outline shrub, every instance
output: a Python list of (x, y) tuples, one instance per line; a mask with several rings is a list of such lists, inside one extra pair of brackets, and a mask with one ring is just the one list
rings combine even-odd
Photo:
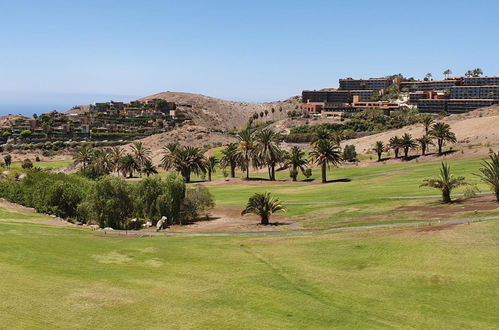
[(187, 189), (185, 198), (182, 205), (182, 214), (183, 218), (187, 221), (192, 221), (196, 219), (204, 212), (214, 207), (214, 203), (212, 195), (206, 187), (200, 185), (196, 185)]
[(353, 162), (357, 160), (357, 154), (354, 145), (345, 145), (343, 152), (343, 159), (346, 161)]
[(23, 165), (21, 165), (23, 169), (32, 169), (33, 167), (33, 162), (29, 159), (25, 159), (22, 164)]

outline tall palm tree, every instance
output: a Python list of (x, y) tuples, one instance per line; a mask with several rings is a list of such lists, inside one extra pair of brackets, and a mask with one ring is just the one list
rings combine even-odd
[(118, 170), (121, 159), (122, 158), (125, 156), (125, 152), (124, 149), (118, 146), (115, 146), (110, 149), (109, 155), (112, 167), (112, 172), (116, 171)]
[(280, 145), (280, 136), (272, 130), (268, 129), (264, 129), (257, 132), (255, 136), (255, 143), (254, 154), (255, 164), (258, 166), (267, 166), (269, 176), (269, 180), (275, 181), (275, 168), (277, 164), (283, 161), (283, 152), (279, 145)]
[(228, 145), (222, 151), (222, 157), (220, 160), (220, 167), (225, 168), (229, 167), (230, 169), (230, 175), (233, 179), (235, 176), (235, 170), (240, 161), (238, 151), (238, 146), (236, 143), (232, 143)]
[(401, 139), (401, 147), (403, 148), (404, 152), (404, 157), (407, 158), (410, 149), (417, 147), (417, 145), (416, 143), (410, 134), (406, 133), (405, 132)]
[(142, 168), (142, 172), (146, 174), (147, 178), (148, 177), (153, 174), (157, 174), (158, 172), (156, 168), (150, 159), (147, 159), (144, 164)]
[(240, 166), (242, 170), (246, 171), (246, 179), (249, 180), (249, 171), (250, 163), (252, 155), (254, 148), (254, 131), (250, 128), (245, 128), (238, 133), (237, 137), (239, 141), (238, 146), (238, 151), (240, 159), (241, 159)]
[(425, 179), (423, 183), (419, 186), (421, 187), (425, 186), (440, 189), (442, 192), (443, 203), (451, 203), (451, 192), (453, 189), (463, 185), (466, 185), (465, 178), (461, 176), (455, 177), (451, 174), (450, 167), (447, 163), (441, 162), (440, 176), (437, 178), (429, 179)]
[(375, 145), (373, 149), (377, 154), (378, 158), (378, 162), (382, 161), (381, 160), (382, 154), (385, 148), (385, 147), (382, 141), (376, 141)]
[(77, 150), (73, 157), (75, 165), (76, 164), (82, 164), (83, 168), (83, 171), (85, 171), (87, 166), (90, 162), (91, 161), (93, 156), (93, 152), (91, 148), (87, 145), (85, 145)]
[(321, 166), (322, 184), (327, 182), (326, 174), (327, 176), (327, 168), (331, 165), (336, 166), (341, 163), (342, 159), (341, 155), (341, 151), (339, 147), (333, 144), (330, 140), (326, 140), (322, 139), (315, 143), (313, 149), (310, 153), (311, 159), (316, 164)]
[(499, 202), (499, 152), (490, 155), (490, 162), (484, 161), (482, 165), (483, 167), (478, 170), (482, 173), (478, 175), (481, 179), (484, 182), (491, 186), (495, 193), (496, 201)]
[(245, 209), (240, 213), (243, 215), (250, 213), (256, 214), (260, 217), (262, 225), (268, 225), (270, 216), (274, 213), (281, 211), (286, 211), (285, 206), (276, 198), (272, 197), (270, 193), (257, 193), (250, 197)]
[(99, 176), (103, 175), (108, 174), (112, 171), (112, 164), (108, 150), (99, 149), (101, 150), (97, 150), (93, 153), (89, 167), (91, 168), (92, 172)]
[(443, 73), (446, 79), (447, 78), (452, 74), (452, 71), (449, 69), (448, 69), (443, 72)]
[(174, 143), (170, 143), (163, 147), (163, 156), (161, 160), (161, 166), (165, 169), (169, 169), (173, 166), (172, 165), (171, 163), (174, 158), (174, 155), (177, 149), (181, 148), (178, 144)]
[(417, 139), (417, 141), (420, 145), (423, 157), (425, 155), (427, 150), (429, 146), (433, 144), (431, 136), (427, 135), (425, 135)]
[(322, 140), (328, 140), (332, 139), (332, 135), (330, 131), (324, 128), (320, 127), (314, 133), (313, 139), (312, 140), (312, 144), (315, 144)]
[(285, 163), (286, 166), (291, 167), (292, 180), (297, 181), (298, 170), (299, 168), (303, 174), (305, 170), (308, 163), (308, 161), (305, 157), (305, 152), (302, 151), (299, 147), (295, 146), (293, 146), (290, 152), (286, 154), (286, 158)]
[(135, 158), (135, 157), (130, 154), (126, 154), (125, 156), (121, 158), (119, 166), (119, 170), (123, 175), (124, 177), (129, 176), (127, 177), (132, 178), (135, 171), (139, 171), (141, 167), (140, 166)]
[(480, 77), (478, 76), (483, 75), (483, 71), (479, 68), (477, 68), (473, 70), (472, 73), (473, 77)]
[(146, 161), (151, 160), (150, 155), (151, 155), (151, 151), (149, 148), (145, 147), (143, 143), (139, 141), (135, 141), (131, 147), (131, 151), (141, 169), (143, 167)]
[(401, 139), (397, 136), (393, 136), (395, 137), (390, 138), (389, 143), (389, 147), (393, 149), (395, 154), (395, 158), (398, 158), (399, 156), (399, 150), (401, 147)]
[(208, 181), (212, 181), (212, 173), (214, 173), (216, 172), (216, 168), (219, 163), (219, 161), (215, 156), (211, 156), (207, 158), (206, 159), (206, 169), (208, 176)]
[(442, 153), (444, 143), (448, 141), (449, 142), (455, 143), (457, 140), (455, 135), (450, 129), (450, 125), (442, 122), (436, 122), (432, 127), (429, 133), (430, 135), (436, 139), (437, 139), (438, 151), (439, 155), (443, 154)]
[(425, 134), (428, 135), (432, 124), (433, 124), (434, 120), (432, 115), (426, 114), (421, 116), (421, 120), (420, 120), (423, 125), (425, 130)]
[(185, 147), (171, 146), (171, 149), (165, 148), (164, 155), (162, 161), (162, 165), (165, 170), (174, 170), (179, 172), (184, 178), (186, 183), (191, 183), (191, 173), (198, 175), (206, 173), (206, 163), (201, 149), (189, 146)]

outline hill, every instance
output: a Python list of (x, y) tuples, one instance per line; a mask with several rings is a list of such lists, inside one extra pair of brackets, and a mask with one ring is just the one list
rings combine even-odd
[(187, 114), (192, 120), (194, 125), (202, 126), (214, 129), (237, 129), (246, 124), (250, 116), (256, 112), (258, 113), (268, 111), (267, 119), (272, 119), (271, 109), (275, 108), (274, 119), (282, 119), (286, 117), (287, 111), (296, 109), (300, 104), (300, 97), (293, 97), (283, 101), (270, 102), (266, 103), (259, 103), (228, 101), (197, 94), (178, 92), (163, 92), (139, 99), (139, 101), (145, 101), (155, 99), (162, 99), (176, 103), (179, 110)]

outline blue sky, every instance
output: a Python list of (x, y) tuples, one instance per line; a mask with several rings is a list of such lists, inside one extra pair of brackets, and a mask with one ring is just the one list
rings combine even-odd
[(282, 99), (299, 94), (301, 90), (337, 86), (339, 77), (371, 77), (399, 73), (420, 78), (430, 71), (436, 79), (449, 67), (456, 75), (479, 66), (487, 75), (499, 75), (499, 28), (497, 21), (499, 0), (451, 1), (361, 1), (258, 1), (122, 1), (52, 1), (0, 0), (0, 114), (41, 112), (53, 109), (65, 110), (69, 106), (109, 100), (127, 100), (167, 90), (193, 92), (226, 99), (250, 101), (268, 101)]

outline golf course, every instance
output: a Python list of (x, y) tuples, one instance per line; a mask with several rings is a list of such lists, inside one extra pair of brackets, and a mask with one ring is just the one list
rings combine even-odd
[[(470, 184), (476, 184), (482, 193), (467, 199), (460, 195), (464, 188), (453, 191), (456, 202), (450, 205), (440, 204), (438, 190), (419, 187), (423, 179), (438, 176), (439, 162), (396, 164), (367, 167), (331, 168), (327, 175), (332, 183), (320, 184), (312, 182), (251, 182), (208, 186), (218, 208), (243, 208), (249, 196), (256, 192), (270, 192), (281, 200), (287, 209), (282, 218), (300, 225), (292, 235), (287, 235), (293, 228), (275, 226), (282, 234), (230, 234), (199, 237), (195, 235), (147, 237), (134, 235), (108, 234), (64, 223), (26, 208), (3, 202), (0, 207), (0, 310), (1, 328), (215, 328), (220, 329), (247, 328), (468, 328), (493, 329), (498, 327), (499, 275), (499, 219), (455, 225), (439, 224), (437, 220), (499, 216), (499, 210), (489, 189), (475, 175), (482, 159), (450, 161), (454, 176), (463, 175)], [(422, 220), (432, 222), (432, 226), (360, 229), (326, 233), (320, 229), (395, 223), (408, 223)], [(285, 173), (278, 172), (277, 178), (284, 178)]]

